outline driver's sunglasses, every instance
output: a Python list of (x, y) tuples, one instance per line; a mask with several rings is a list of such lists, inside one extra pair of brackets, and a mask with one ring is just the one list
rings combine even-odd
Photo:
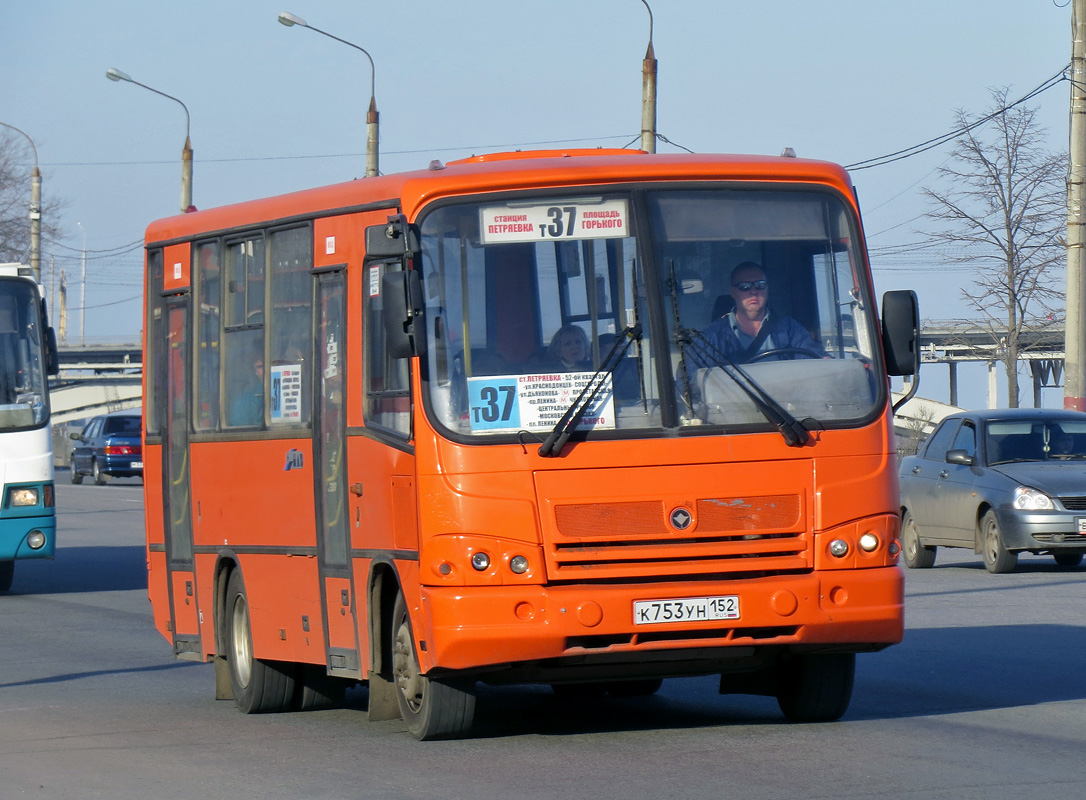
[(764, 278), (760, 280), (752, 281), (741, 281), (733, 284), (734, 287), (743, 292), (754, 290), (762, 291), (767, 289), (768, 283)]

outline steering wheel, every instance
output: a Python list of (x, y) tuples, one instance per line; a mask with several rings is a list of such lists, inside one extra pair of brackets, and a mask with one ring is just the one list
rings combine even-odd
[(823, 359), (825, 355), (815, 351), (803, 348), (790, 347), (767, 350), (757, 353), (746, 362), (749, 363), (754, 363), (772, 356), (787, 355), (794, 355), (803, 356), (810, 359)]

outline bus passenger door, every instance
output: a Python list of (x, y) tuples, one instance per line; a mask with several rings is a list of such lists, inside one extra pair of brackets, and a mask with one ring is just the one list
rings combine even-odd
[(344, 270), (339, 270), (317, 274), (319, 317), (317, 323), (318, 370), (314, 382), (316, 388), (314, 456), (318, 468), (314, 470), (318, 537), (318, 553), (326, 660), (329, 675), (362, 679), (358, 641), (357, 608), (353, 588), (346, 494), (344, 393), (345, 389), (345, 340), (346, 286)]
[(188, 364), (189, 358), (189, 293), (166, 298), (165, 352), (166, 356), (166, 376), (161, 385), (166, 395), (159, 406), (164, 412), (163, 420), (165, 424), (163, 481), (164, 523), (171, 628), (175, 653), (178, 658), (201, 661), (202, 657), (197, 609), (189, 462)]

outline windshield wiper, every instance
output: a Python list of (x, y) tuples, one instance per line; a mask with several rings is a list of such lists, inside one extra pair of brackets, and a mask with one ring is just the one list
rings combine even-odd
[(594, 374), (590, 378), (584, 387), (540, 446), (538, 453), (543, 457), (557, 457), (588, 409), (592, 406), (595, 399), (621, 361), (632, 342), (640, 339), (643, 330), (638, 322), (622, 331)]
[(680, 345), (697, 343), (706, 349), (724, 372), (750, 399), (759, 412), (772, 424), (777, 427), (789, 447), (803, 447), (810, 441), (810, 434), (807, 428), (780, 404), (767, 392), (741, 367), (716, 348), (701, 331), (688, 328), (679, 328), (675, 333)]

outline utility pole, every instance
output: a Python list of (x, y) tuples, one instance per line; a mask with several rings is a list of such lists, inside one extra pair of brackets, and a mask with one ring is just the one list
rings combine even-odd
[(649, 41), (645, 57), (643, 61), (643, 88), (641, 134), (641, 149), (649, 153), (656, 153), (656, 104), (657, 62), (655, 58), (652, 40), (653, 16), (647, 0), (642, 0), (649, 13), (650, 21), (650, 30)]
[(1086, 310), (1086, 0), (1072, 0), (1072, 39), (1070, 124), (1068, 198), (1066, 294), (1064, 408), (1086, 411)]
[(67, 343), (67, 290), (65, 273), (62, 268), (59, 275), (59, 308), (58, 333), (61, 341)]

